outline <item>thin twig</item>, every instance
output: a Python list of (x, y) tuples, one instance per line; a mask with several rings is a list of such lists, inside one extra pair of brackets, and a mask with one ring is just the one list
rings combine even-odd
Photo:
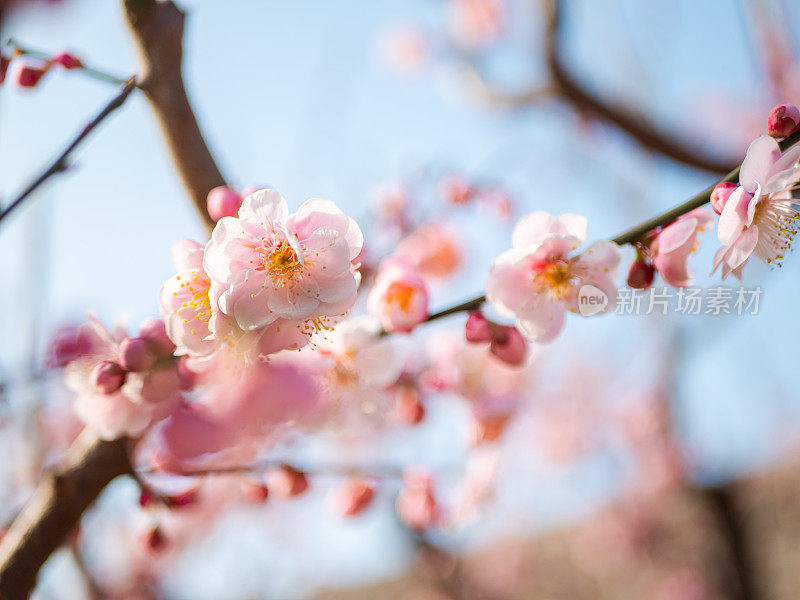
[(70, 155), (93, 130), (126, 101), (130, 94), (136, 87), (136, 80), (133, 76), (125, 85), (118, 95), (113, 98), (102, 110), (77, 136), (46, 170), (31, 183), (23, 191), (0, 215), (0, 224), (17, 208), (40, 186), (51, 177), (65, 171), (68, 167), (67, 159)]
[[(125, 85), (129, 80), (113, 75), (102, 70), (93, 68), (81, 63), (81, 66), (75, 68), (74, 70), (78, 71), (94, 79), (117, 85)], [(53, 56), (45, 52), (20, 45), (15, 39), (11, 38), (6, 42), (15, 55), (24, 56), (28, 56), (42, 60), (52, 62)]]

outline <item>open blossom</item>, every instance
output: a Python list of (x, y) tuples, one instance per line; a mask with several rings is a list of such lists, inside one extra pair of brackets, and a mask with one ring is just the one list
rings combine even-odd
[(224, 288), (218, 299), (220, 312), (233, 318), (239, 328), (245, 331), (258, 330), (280, 319), (294, 321), (341, 316), (349, 310), (355, 300), (358, 284), (354, 262), (361, 251), (363, 240), (361, 232), (354, 220), (344, 214), (330, 201), (313, 199), (304, 203), (295, 214), (289, 215), (286, 201), (274, 190), (259, 190), (245, 198), (237, 218), (225, 217), (218, 222), (205, 249), (203, 266), (211, 281)]
[[(545, 212), (536, 212), (523, 217), (517, 224), (513, 233), (513, 247), (497, 258), (492, 265), (487, 282), (487, 300), (502, 315), (516, 318), (518, 328), (529, 340), (541, 342), (552, 341), (562, 328), (566, 311), (594, 314), (613, 310), (616, 300), (616, 289), (612, 278), (621, 258), (619, 248), (611, 242), (597, 241), (577, 256), (570, 256), (586, 239), (586, 219), (580, 215), (567, 213), (556, 218)], [(590, 312), (578, 304), (589, 290), (594, 301), (601, 297), (606, 302), (592, 306)]]
[(462, 263), (462, 251), (454, 234), (440, 224), (430, 223), (422, 226), (402, 240), (393, 255), (402, 257), (418, 269), (422, 276), (430, 278), (445, 278), (453, 274)]
[(741, 280), (741, 270), (754, 252), (766, 264), (779, 263), (790, 249), (793, 238), (797, 231), (796, 222), (799, 216), (791, 193), (800, 178), (800, 146), (795, 146), (783, 153), (774, 138), (764, 135), (752, 142), (741, 167), (739, 179), (741, 185), (729, 197), (720, 216), (718, 227), (718, 238), (722, 245), (714, 259), (714, 271), (722, 264), (722, 279), (732, 274)]
[(685, 287), (691, 284), (691, 275), (688, 269), (688, 260), (690, 255), (696, 251), (699, 246), (697, 235), (708, 228), (714, 220), (714, 216), (709, 210), (697, 209), (680, 217), (658, 233), (650, 244), (650, 252), (653, 265), (668, 285), (679, 287)]
[(367, 310), (377, 317), (388, 332), (409, 332), (427, 317), (429, 297), (427, 287), (415, 268), (402, 259), (389, 258), (382, 264), (367, 301)]
[(341, 430), (358, 429), (366, 422), (381, 422), (389, 412), (391, 397), (387, 389), (398, 380), (402, 366), (391, 339), (380, 335), (380, 327), (373, 317), (365, 315), (344, 321), (319, 343), (314, 351), (308, 349), (300, 353), (300, 358), (306, 358), (317, 374), (325, 401), (319, 417), (328, 424), (336, 424)]

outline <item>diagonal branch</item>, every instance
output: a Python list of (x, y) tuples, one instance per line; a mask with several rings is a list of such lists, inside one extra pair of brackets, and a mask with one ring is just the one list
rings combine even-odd
[(660, 131), (650, 123), (627, 112), (611, 104), (596, 96), (578, 82), (567, 70), (562, 62), (560, 33), (562, 21), (559, 0), (546, 0), (545, 5), (547, 23), (546, 30), (546, 59), (553, 85), (557, 88), (561, 96), (576, 108), (594, 115), (625, 132), (645, 147), (674, 160), (699, 169), (721, 174), (728, 174), (735, 166), (728, 161), (702, 154), (679, 139)]
[(35, 585), (38, 572), (51, 553), (57, 549), (79, 522), (82, 514), (94, 501), (105, 486), (117, 477), (132, 472), (128, 451), (129, 440), (124, 438), (110, 442), (100, 440), (90, 430), (84, 430), (69, 450), (64, 466), (44, 475), (33, 495), (0, 542), (0, 599), (5, 600), (25, 600)]
[(140, 86), (149, 101), (155, 113), (171, 154), (196, 209), (210, 232), (215, 223), (208, 214), (206, 200), (208, 192), (215, 187), (227, 185), (211, 153), (200, 129), (187, 96), (182, 75), (182, 46), (185, 15), (172, 1), (142, 0), (123, 0), (127, 20), (138, 50), (141, 66)]

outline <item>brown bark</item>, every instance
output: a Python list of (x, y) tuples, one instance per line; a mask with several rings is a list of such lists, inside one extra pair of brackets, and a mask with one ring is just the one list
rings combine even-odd
[(172, 1), (140, 0), (124, 0), (125, 14), (139, 53), (140, 69), (139, 85), (152, 106), (172, 157), (197, 211), (210, 232), (215, 223), (208, 214), (206, 200), (208, 192), (215, 187), (227, 185), (204, 139), (188, 99), (182, 75), (182, 46), (185, 15)]
[(100, 440), (90, 430), (84, 430), (71, 447), (62, 466), (45, 474), (28, 502), (0, 543), (0, 599), (5, 600), (23, 600), (28, 597), (35, 585), (38, 572), (46, 560), (75, 528), (84, 512), (94, 501), (106, 485), (119, 476), (132, 471), (127, 449), (128, 439), (122, 439), (110, 442)]

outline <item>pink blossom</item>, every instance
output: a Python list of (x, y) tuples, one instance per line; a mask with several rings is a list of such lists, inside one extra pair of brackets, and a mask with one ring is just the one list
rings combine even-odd
[(783, 153), (774, 138), (764, 135), (753, 141), (742, 164), (739, 177), (740, 187), (731, 194), (720, 216), (718, 227), (718, 238), (722, 245), (714, 259), (714, 271), (722, 264), (722, 279), (731, 274), (740, 279), (743, 268), (753, 253), (767, 264), (778, 264), (790, 249), (793, 238), (797, 230), (795, 223), (799, 216), (791, 193), (800, 178), (800, 146), (796, 145)]
[(157, 357), (153, 347), (145, 338), (124, 338), (120, 344), (119, 349), (119, 362), (125, 370), (133, 372), (147, 371), (155, 364)]
[(456, 175), (449, 175), (441, 179), (438, 185), (438, 190), (443, 199), (447, 202), (454, 205), (466, 205), (474, 198), (476, 190), (467, 180), (460, 176)]
[(158, 357), (162, 358), (170, 356), (175, 352), (176, 346), (169, 337), (166, 331), (166, 327), (163, 320), (155, 317), (151, 317), (143, 321), (140, 326), (139, 337), (148, 341)]
[(401, 241), (394, 252), (394, 256), (400, 257), (418, 270), (423, 277), (438, 279), (445, 278), (452, 275), (461, 265), (463, 257), (463, 252), (456, 239), (455, 235), (446, 228), (438, 224), (430, 223), (422, 226)]
[(258, 330), (280, 319), (295, 321), (318, 318), (338, 317), (346, 313), (355, 301), (358, 279), (353, 262), (361, 251), (363, 240), (359, 226), (329, 201), (312, 199), (304, 203), (295, 214), (289, 216), (286, 202), (275, 190), (260, 190), (245, 198), (237, 218), (225, 217), (218, 222), (205, 249), (203, 267), (211, 280), (224, 288), (218, 299), (220, 312), (231, 317), (243, 331)]
[(212, 189), (207, 196), (207, 209), (209, 214), (214, 221), (218, 221), (224, 217), (235, 217), (240, 209), (243, 200), (241, 196), (232, 189), (226, 186), (219, 186)]
[(95, 388), (100, 392), (106, 394), (112, 393), (120, 389), (125, 381), (125, 372), (118, 363), (111, 361), (100, 361), (93, 369), (91, 375), (91, 381)]
[(768, 118), (768, 135), (778, 138), (783, 138), (789, 136), (800, 127), (800, 109), (796, 106), (792, 104), (784, 104), (776, 105), (771, 111)]
[[(111, 440), (126, 435), (135, 437), (143, 432), (150, 424), (154, 417), (156, 406), (150, 403), (143, 403), (125, 393), (125, 386), (109, 393), (98, 387), (95, 369), (97, 365), (106, 361), (116, 362), (119, 354), (119, 346), (125, 337), (124, 331), (109, 331), (95, 318), (90, 315), (90, 323), (98, 341), (93, 346), (91, 354), (79, 357), (66, 365), (65, 378), (66, 387), (77, 393), (74, 406), (77, 414), (87, 425), (95, 429), (103, 439)], [(161, 398), (166, 402), (173, 398)]]
[(699, 243), (697, 239), (698, 233), (704, 231), (712, 224), (714, 217), (710, 211), (702, 209), (697, 209), (680, 217), (658, 233), (649, 246), (653, 264), (667, 284), (676, 287), (685, 287), (691, 284), (691, 276), (688, 270), (688, 260), (690, 255), (697, 250)]
[(414, 267), (399, 259), (387, 259), (381, 266), (372, 289), (367, 300), (367, 308), (370, 313), (378, 318), (387, 332), (409, 332), (428, 316), (428, 305), (429, 299), (427, 286)]
[(401, 423), (409, 425), (417, 425), (425, 418), (425, 409), (420, 400), (418, 391), (415, 387), (407, 385), (400, 385), (396, 387), (394, 398), (395, 402), (394, 409), (394, 417)]
[(478, 49), (486, 46), (497, 40), (503, 30), (504, 5), (502, 0), (450, 0), (450, 27), (452, 35), (459, 44), (470, 49)]
[(465, 326), (465, 337), (468, 342), (476, 343), (489, 342), (493, 340), (493, 334), (490, 321), (479, 311), (471, 311), (468, 316)]
[[(491, 267), (487, 283), (487, 300), (502, 315), (516, 318), (517, 326), (525, 337), (532, 341), (547, 342), (555, 338), (562, 328), (566, 310), (586, 315), (612, 311), (616, 301), (616, 289), (612, 278), (621, 258), (619, 248), (611, 242), (597, 241), (575, 257), (568, 256), (584, 242), (586, 235), (586, 219), (579, 215), (568, 213), (556, 218), (545, 212), (536, 212), (523, 217), (516, 225), (513, 235), (513, 247), (495, 260)], [(594, 301), (597, 297), (604, 299), (606, 303), (587, 308), (579, 304), (588, 289)]]

